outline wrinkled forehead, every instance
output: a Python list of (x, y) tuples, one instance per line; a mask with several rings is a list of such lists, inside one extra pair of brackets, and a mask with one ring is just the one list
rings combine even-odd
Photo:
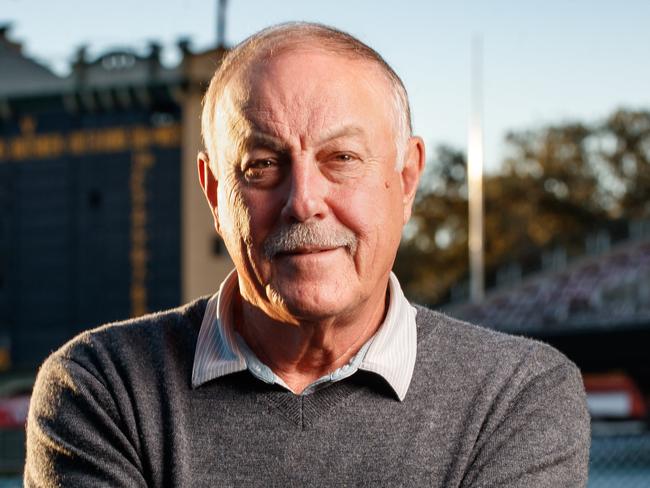
[[(243, 130), (247, 124), (263, 124), (267, 120), (292, 124), (298, 127), (307, 125), (314, 118), (320, 118), (351, 116), (357, 111), (357, 116), (387, 118), (392, 122), (394, 111), (391, 105), (392, 93), (390, 80), (375, 62), (316, 48), (303, 48), (277, 53), (272, 57), (258, 59), (234, 75), (226, 85), (216, 107), (219, 114), (216, 121), (221, 122), (221, 130), (229, 124)], [(377, 114), (372, 114), (373, 109), (377, 110)]]
[(319, 72), (319, 67), (327, 66), (338, 71), (337, 75), (341, 76), (350, 71), (357, 71), (356, 75), (385, 88), (389, 88), (389, 77), (375, 60), (368, 59), (343, 50), (337, 51), (307, 42), (303, 45), (299, 46), (294, 45), (282, 47), (268, 51), (264, 51), (253, 57), (242, 67), (233, 74), (230, 81), (235, 83), (253, 88), (257, 87), (271, 76), (285, 74), (289, 76), (302, 71), (310, 74), (312, 78), (317, 79)]

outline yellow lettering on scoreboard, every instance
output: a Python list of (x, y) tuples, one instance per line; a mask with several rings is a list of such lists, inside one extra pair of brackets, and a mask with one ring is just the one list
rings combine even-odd
[(113, 129), (109, 129), (100, 134), (98, 138), (102, 152), (123, 152), (128, 149), (126, 131), (121, 128), (115, 128)]
[(147, 244), (148, 238), (146, 229), (147, 219), (147, 203), (146, 180), (149, 169), (156, 163), (152, 153), (141, 151), (133, 154), (131, 160), (131, 170), (129, 183), (131, 199), (131, 230), (130, 234), (131, 242), (130, 256), (131, 272), (131, 285), (130, 292), (132, 317), (139, 316), (147, 313), (147, 289), (146, 285), (147, 273), (148, 251)]
[(14, 161), (49, 159), (69, 155), (78, 156), (95, 154), (140, 151), (156, 147), (167, 148), (179, 147), (181, 142), (179, 123), (161, 127), (136, 126), (132, 127), (115, 127), (99, 129), (76, 130), (68, 133), (43, 133), (37, 134), (33, 132), (34, 126), (30, 120), (23, 120), (21, 127), (23, 134), (5, 139), (0, 139), (0, 159)]
[(65, 149), (65, 142), (63, 137), (58, 134), (47, 134), (42, 136), (34, 137), (33, 148), (33, 153), (37, 159), (43, 159), (61, 156)]
[(10, 147), (10, 159), (19, 160), (27, 159), (31, 155), (29, 150), (30, 146), (26, 138), (16, 138), (11, 140)]
[(76, 131), (69, 134), (68, 141), (68, 152), (73, 155), (79, 155), (84, 154), (88, 152), (88, 139), (85, 132), (80, 131)]
[(151, 137), (151, 131), (146, 128), (142, 127), (135, 127), (131, 133), (131, 137), (132, 147), (135, 149), (142, 149), (150, 146), (152, 138)]
[(180, 144), (180, 131), (178, 125), (172, 125), (160, 127), (153, 129), (154, 135), (154, 139), (157, 145), (163, 147), (172, 147), (176, 146)]

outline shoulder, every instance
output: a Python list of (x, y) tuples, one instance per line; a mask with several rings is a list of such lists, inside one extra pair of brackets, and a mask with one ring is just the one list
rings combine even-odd
[(508, 409), (520, 402), (535, 404), (545, 399), (555, 405), (571, 403), (574, 414), (583, 419), (587, 418), (585, 393), (580, 370), (564, 354), (551, 346), (537, 340), (498, 332), (452, 318), (444, 314), (417, 306), (418, 338), (418, 347), (416, 363), (416, 384), (425, 396), (433, 394), (453, 397), (456, 402), (471, 401), (468, 407), (475, 408), (478, 403), (484, 403), (486, 410), (495, 408), (495, 401)]
[(421, 307), (417, 307), (418, 337), (418, 351), (414, 393), (419, 405), (425, 405), (445, 418), (445, 426), (461, 436), (468, 433), (469, 459), (473, 460), (464, 478), (473, 486), (511, 486), (512, 480), (521, 480), (527, 486), (585, 486), (590, 438), (590, 422), (580, 371), (567, 357), (552, 347), (539, 341), (498, 332), (464, 322)]
[(168, 310), (149, 314), (138, 318), (108, 324), (83, 332), (72, 339), (50, 355), (40, 368), (39, 376), (64, 369), (72, 371), (81, 369), (105, 384), (110, 383), (109, 376), (128, 374), (129, 370), (159, 369), (163, 364), (172, 361), (191, 364), (194, 348), (208, 297), (203, 297), (188, 304)]
[(49, 486), (94, 486), (101, 480), (103, 486), (144, 486), (142, 454), (152, 442), (147, 440), (147, 434), (158, 443), (164, 441), (165, 412), (183, 389), (189, 390), (194, 347), (207, 300), (200, 299), (185, 306), (131, 320), (109, 324), (81, 333), (49, 356), (39, 370), (31, 398), (27, 425), (25, 479), (30, 487), (34, 479), (47, 479)]
[(524, 361), (532, 370), (552, 368), (561, 364), (570, 369), (577, 369), (573, 363), (561, 352), (549, 345), (534, 339), (504, 333), (459, 320), (416, 304), (418, 331), (418, 345), (424, 355), (434, 354), (449, 360), (459, 361), (474, 368), (487, 366), (497, 363), (503, 367), (514, 367)]

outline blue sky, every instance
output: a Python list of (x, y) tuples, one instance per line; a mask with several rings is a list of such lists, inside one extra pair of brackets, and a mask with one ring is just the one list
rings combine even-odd
[[(479, 34), (483, 39), (485, 151), (486, 164), (494, 169), (503, 155), (503, 138), (506, 130), (530, 128), (566, 120), (593, 121), (604, 117), (618, 107), (650, 109), (650, 1), (552, 0), (541, 1), (507, 0), (442, 2), (407, 0), (396, 1), (344, 0), (310, 1), (284, 0), (230, 0), (227, 12), (227, 41), (231, 44), (272, 23), (294, 20), (318, 21), (346, 30), (378, 50), (403, 78), (411, 99), (415, 131), (423, 137), (431, 154), (436, 144), (445, 143), (465, 148), (470, 107), (470, 48), (472, 36)], [(215, 40), (216, 0), (114, 0), (102, 2), (71, 0), (1, 0), (0, 21), (13, 22), (13, 39), (22, 41), (27, 53), (64, 72), (77, 45), (88, 44), (93, 55), (111, 47), (128, 46), (144, 50), (148, 40), (159, 40), (167, 48), (166, 61), (172, 63), (177, 59), (173, 43), (183, 35), (191, 38), (196, 49), (209, 47)]]

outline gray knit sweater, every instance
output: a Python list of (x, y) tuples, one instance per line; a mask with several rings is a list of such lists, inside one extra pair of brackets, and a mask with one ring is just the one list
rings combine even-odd
[(361, 371), (347, 379), (303, 397), (257, 380), (246, 371), (222, 377), (193, 390), (190, 384), (194, 349), (206, 302), (204, 298), (184, 307), (84, 333), (53, 354), (42, 366), (34, 389), (28, 422), (25, 487), (114, 487), (317, 486), (547, 487), (578, 487), (586, 484), (589, 443), (589, 422), (579, 370), (562, 355), (544, 344), (479, 328), (418, 307), (418, 349), (414, 375), (405, 400), (400, 402), (380, 377)]

